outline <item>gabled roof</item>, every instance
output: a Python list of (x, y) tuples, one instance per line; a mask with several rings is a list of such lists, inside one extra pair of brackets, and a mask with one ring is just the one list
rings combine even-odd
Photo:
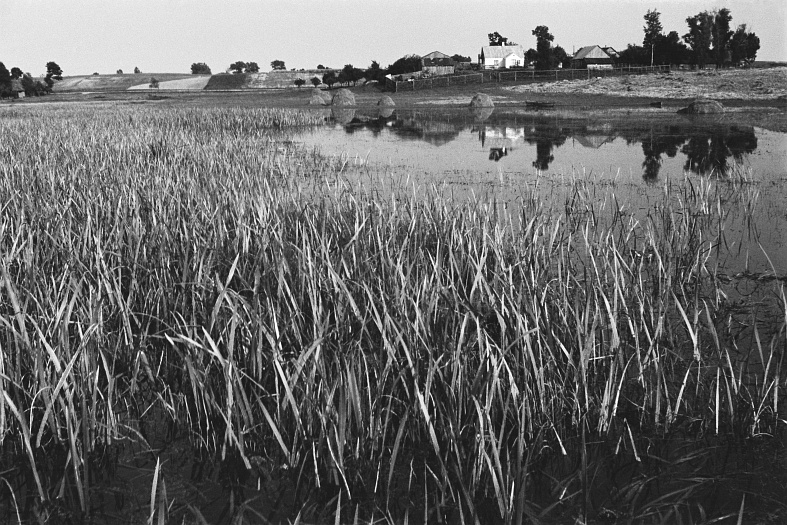
[(439, 59), (450, 59), (451, 57), (441, 52), (437, 51), (435, 51), (423, 56), (422, 59), (432, 59), (430, 60)]
[(24, 89), (21, 80), (17, 79), (12, 79), (11, 82), (11, 91), (18, 92), (24, 91)]
[(579, 49), (574, 56), (574, 60), (591, 59), (607, 59), (611, 58), (606, 52), (597, 45), (590, 46), (586, 46)]
[(496, 58), (501, 59), (513, 54), (524, 59), (524, 51), (521, 45), (515, 45), (511, 46), (482, 46), (482, 53), (485, 58)]

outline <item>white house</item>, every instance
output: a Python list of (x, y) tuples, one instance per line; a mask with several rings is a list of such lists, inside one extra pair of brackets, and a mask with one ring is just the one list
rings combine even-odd
[(479, 67), (486, 69), (497, 69), (523, 66), (525, 53), (521, 45), (506, 45), (504, 46), (483, 46), (478, 57)]

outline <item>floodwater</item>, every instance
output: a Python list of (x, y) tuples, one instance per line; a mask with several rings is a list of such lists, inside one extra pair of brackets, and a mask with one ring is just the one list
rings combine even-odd
[(417, 188), (437, 188), (459, 199), (473, 196), (511, 202), (535, 195), (560, 207), (579, 182), (590, 183), (601, 204), (612, 200), (636, 212), (647, 213), (663, 194), (666, 184), (701, 186), (709, 180), (741, 182), (733, 191), (741, 206), (730, 205), (724, 242), (734, 255), (723, 262), (727, 272), (765, 274), (779, 277), (787, 275), (787, 246), (783, 240), (787, 227), (787, 134), (747, 125), (745, 115), (732, 114), (692, 117), (653, 111), (641, 111), (585, 114), (555, 110), (487, 109), (474, 113), (465, 108), (461, 110), (389, 110), (382, 114), (375, 110), (325, 110), (328, 125), (303, 131), (294, 140), (327, 156), (334, 156), (347, 167), (346, 176), (379, 180), (406, 177), (408, 185)]

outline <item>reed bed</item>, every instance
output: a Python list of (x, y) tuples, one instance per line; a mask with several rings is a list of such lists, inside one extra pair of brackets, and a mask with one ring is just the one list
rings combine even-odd
[[(752, 207), (751, 182), (696, 179), (664, 186), (662, 197), (637, 218), (614, 200), (601, 205), (593, 186), (577, 180), (559, 205), (527, 197), (516, 210), (485, 201), (453, 202), (432, 191), (378, 197), (337, 182), (334, 165), (287, 142), (287, 127), (318, 124), (322, 119), (294, 111), (229, 109), (201, 110), (121, 106), (20, 111), (0, 120), (0, 238), (2, 242), (0, 317), (0, 477), (6, 518), (51, 523), (100, 517), (109, 505), (100, 492), (135, 449), (155, 459), (146, 518), (151, 522), (205, 522), (204, 510), (173, 493), (165, 446), (178, 440), (188, 443), (192, 481), (217, 465), (227, 493), (224, 517), (238, 522), (539, 523), (608, 517), (634, 523), (692, 522), (745, 512), (744, 488), (724, 481), (744, 461), (741, 454), (721, 465), (719, 451), (761, 450), (783, 431), (787, 304), (783, 276), (757, 280), (762, 302), (741, 303), (721, 262), (728, 245), (724, 221), (730, 209)], [(747, 504), (770, 493), (748, 489)]]

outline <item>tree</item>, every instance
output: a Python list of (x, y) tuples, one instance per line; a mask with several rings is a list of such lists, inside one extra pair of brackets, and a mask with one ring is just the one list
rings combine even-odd
[(46, 63), (47, 74), (56, 80), (62, 80), (62, 76), (63, 72), (59, 65), (53, 61), (51, 61)]
[(644, 47), (634, 44), (628, 44), (627, 48), (619, 53), (619, 57), (618, 59), (621, 64), (634, 65), (647, 65), (650, 61), (649, 52)]
[(537, 44), (536, 49), (537, 53), (536, 68), (542, 70), (552, 69), (553, 65), (553, 61), (551, 43), (554, 39), (554, 36), (549, 33), (548, 26), (538, 26), (532, 31), (532, 35), (537, 37)]
[(710, 13), (706, 11), (692, 17), (688, 17), (686, 21), (689, 27), (689, 32), (682, 37), (687, 45), (691, 47), (692, 53), (692, 61), (702, 69), (707, 62), (710, 55), (710, 48), (712, 39), (714, 16)]
[(193, 63), (191, 66), (191, 74), (211, 74), (211, 69), (204, 61), (199, 63)]
[(471, 57), (458, 54), (451, 55), (451, 59), (455, 62), (471, 62)]
[(317, 69), (319, 70), (326, 69), (324, 65), (320, 64), (318, 64)]
[(6, 96), (11, 93), (11, 85), (12, 75), (6, 67), (1, 61), (0, 64), (0, 93), (2, 96)]
[(36, 83), (30, 75), (23, 75), (22, 80), (21, 78), (22, 87), (24, 91), (26, 96), (31, 96), (38, 95), (38, 91)]
[(233, 74), (239, 74), (243, 72), (243, 71), (246, 67), (246, 63), (242, 61), (239, 61), (232, 63), (228, 69), (232, 70)]
[(246, 64), (245, 71), (247, 73), (258, 73), (260, 68), (256, 62), (249, 62)]
[(562, 68), (569, 68), (571, 65), (571, 58), (567, 53), (561, 46), (558, 45), (553, 48), (552, 53), (552, 59), (553, 65), (550, 67), (554, 67), (559, 64)]
[(653, 65), (655, 49), (656, 44), (659, 38), (662, 34), (663, 28), (660, 19), (660, 13), (655, 10), (648, 10), (644, 17), (646, 24), (644, 30), (643, 48), (650, 50), (651, 60), (651, 66)]
[(660, 65), (669, 64), (679, 64), (687, 62), (689, 53), (686, 45), (681, 41), (677, 31), (672, 31), (666, 35), (659, 35), (655, 43), (655, 63)]
[(306, 81), (302, 78), (298, 77), (300, 78), (296, 78), (294, 82), (297, 87), (300, 88), (304, 85)]
[(384, 78), (384, 72), (377, 61), (372, 61), (370, 67), (365, 70), (364, 75), (367, 82), (374, 81), (381, 82)]
[(285, 62), (281, 60), (273, 60), (270, 64), (272, 69), (275, 70), (284, 70), (286, 69), (285, 64)]
[(757, 52), (760, 47), (760, 41), (756, 34), (748, 32), (746, 24), (740, 24), (736, 30), (730, 40), (730, 45), (731, 57), (733, 64), (738, 64), (742, 63), (750, 64), (754, 62)]
[(150, 81), (149, 88), (156, 89), (160, 88), (159, 87), (159, 81), (155, 77), (151, 77)]
[(123, 75), (123, 71), (122, 69), (118, 69), (116, 72), (116, 74), (121, 75)]
[(387, 70), (388, 74), (396, 75), (420, 71), (421, 67), (421, 56), (413, 54), (411, 55), (406, 55), (398, 59), (392, 64), (388, 66)]
[(532, 48), (530, 48), (525, 52), (525, 56), (524, 57), (526, 65), (528, 65), (532, 64), (536, 62), (538, 58), (538, 54), (536, 50)]
[(315, 88), (320, 84), (323, 82), (316, 76), (310, 80), (313, 85)]
[(22, 78), (23, 74), (22, 70), (20, 68), (16, 67), (12, 67), (11, 72), (10, 70), (11, 78), (14, 79), (18, 79)]
[(335, 73), (332, 71), (327, 71), (329, 72), (325, 73), (322, 79), (322, 82), (329, 86), (329, 90), (331, 89), (333, 84), (335, 84), (338, 80)]
[(491, 46), (498, 46), (513, 45), (517, 45), (512, 42), (508, 45), (508, 38), (504, 37), (497, 32), (488, 34), (489, 44)]
[(134, 70), (134, 74), (140, 74), (141, 72), (141, 70), (137, 67), (135, 67)]
[(714, 12), (713, 30), (712, 34), (713, 54), (717, 67), (723, 67), (725, 63), (731, 60), (729, 44), (730, 40), (734, 33), (730, 28), (730, 23), (732, 19), (730, 11), (726, 7)]

